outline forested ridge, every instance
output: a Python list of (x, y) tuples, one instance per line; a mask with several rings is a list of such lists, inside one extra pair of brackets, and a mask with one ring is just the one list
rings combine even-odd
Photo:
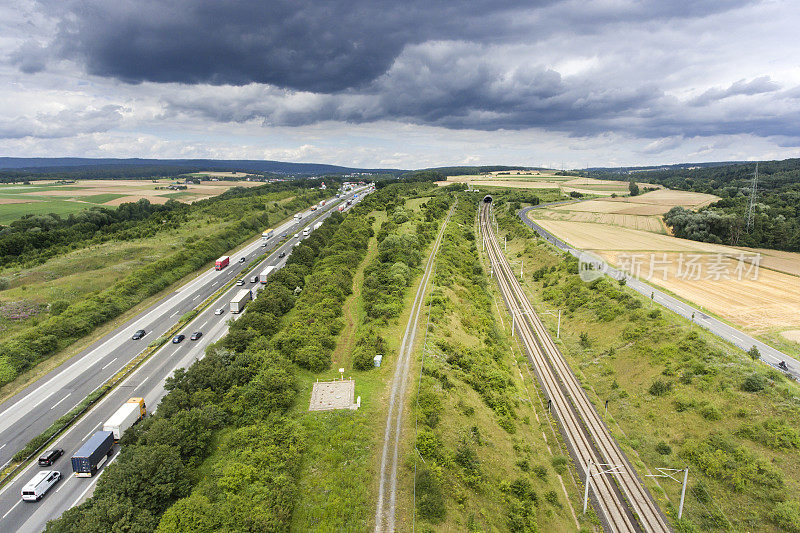
[[(755, 170), (755, 163), (736, 164), (693, 169), (673, 169), (636, 173), (637, 179), (666, 186), (675, 189), (714, 194), (722, 199), (695, 213), (677, 206), (665, 215), (665, 221), (672, 229), (676, 236), (706, 242), (794, 251), (800, 251), (800, 158), (788, 160), (759, 162), (756, 202), (751, 230), (747, 230), (747, 212), (750, 201), (750, 186)], [(609, 174), (604, 176), (619, 179), (619, 175)]]

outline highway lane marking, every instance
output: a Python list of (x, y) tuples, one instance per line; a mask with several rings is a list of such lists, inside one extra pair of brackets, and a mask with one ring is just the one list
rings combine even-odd
[(195, 295), (192, 299), (192, 301), (197, 300), (195, 299), (199, 298), (200, 294)]
[(56, 493), (60, 491), (70, 480), (75, 479), (75, 476), (67, 476), (66, 480), (64, 480), (63, 484), (62, 482), (56, 491), (55, 490)]
[(69, 392), (66, 396), (57, 402), (52, 406), (51, 406), (50, 410), (54, 409), (57, 406), (65, 400), (72, 394), (70, 393)]
[(109, 366), (115, 361), (119, 358), (117, 357), (116, 357), (100, 369), (103, 370), (104, 370)]
[(5, 519), (23, 500), (20, 499), (16, 504), (9, 509), (0, 519)]
[(170, 316), (169, 318), (172, 318), (176, 316), (180, 311), (179, 310), (177, 311), (171, 315)]
[(6, 447), (8, 443), (3, 444), (1, 447), (0, 445), (0, 450), (1, 450), (5, 447)]
[(91, 430), (83, 439), (83, 441), (87, 440), (90, 436), (94, 434), (102, 425), (102, 423), (100, 423)]

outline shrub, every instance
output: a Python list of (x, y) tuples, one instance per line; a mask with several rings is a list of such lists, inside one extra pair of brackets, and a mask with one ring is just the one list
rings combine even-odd
[(747, 392), (756, 392), (760, 391), (764, 389), (766, 385), (766, 380), (764, 376), (758, 373), (754, 373), (745, 378), (745, 379), (741, 386), (741, 389)]
[(0, 277), (0, 291), (8, 289), (10, 285), (10, 281), (8, 277)]
[(420, 517), (432, 523), (438, 523), (442, 521), (446, 514), (445, 504), (439, 482), (428, 469), (423, 469), (418, 472), (416, 483), (417, 507)]
[(543, 465), (536, 465), (531, 469), (531, 473), (533, 474), (541, 480), (545, 481), (547, 477), (547, 468)]
[(671, 391), (673, 383), (657, 379), (651, 385), (648, 389), (649, 393), (654, 396), (662, 396), (667, 394)]
[(568, 461), (566, 457), (560, 456), (556, 456), (551, 460), (551, 464), (556, 472), (560, 475), (562, 475), (566, 472)]
[(770, 515), (771, 521), (782, 530), (794, 533), (800, 533), (800, 506), (797, 501), (790, 501), (780, 502), (775, 506)]
[(655, 447), (656, 450), (659, 454), (664, 455), (668, 455), (672, 453), (672, 450), (670, 446), (665, 442), (661, 441)]
[(700, 413), (703, 418), (710, 421), (716, 421), (721, 419), (722, 415), (719, 409), (714, 405), (705, 406), (700, 409)]
[(579, 338), (579, 342), (581, 347), (584, 348), (588, 348), (590, 345), (590, 341), (587, 333), (585, 332), (581, 332)]
[(561, 506), (557, 493), (553, 490), (551, 490), (545, 493), (545, 500), (552, 505), (560, 508)]

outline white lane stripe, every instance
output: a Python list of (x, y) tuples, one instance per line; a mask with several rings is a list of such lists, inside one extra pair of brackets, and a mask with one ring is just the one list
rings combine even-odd
[(23, 500), (20, 499), (16, 504), (9, 509), (0, 519), (5, 519)]
[(50, 410), (54, 409), (54, 408), (69, 397), (71, 393), (69, 393), (63, 398), (57, 402), (52, 406), (51, 406)]
[(117, 357), (111, 360), (111, 361), (101, 368), (101, 370), (104, 370), (119, 358)]

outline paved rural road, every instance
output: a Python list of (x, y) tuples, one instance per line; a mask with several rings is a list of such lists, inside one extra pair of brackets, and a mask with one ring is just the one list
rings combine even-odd
[[(601, 270), (616, 280), (626, 275), (627, 281), (625, 285), (648, 297), (652, 297), (653, 301), (678, 314), (694, 322), (718, 336), (744, 350), (748, 350), (755, 345), (760, 352), (762, 361), (767, 364), (778, 369), (778, 363), (783, 361), (787, 364), (790, 374), (800, 380), (800, 362), (788, 355), (768, 345), (682, 301), (641, 280), (630, 276), (618, 270), (599, 258), (591, 255), (591, 261), (594, 265), (595, 270)], [(586, 258), (585, 252), (574, 248), (537, 224), (528, 217), (527, 213), (533, 209), (570, 202), (557, 202), (559, 203), (527, 207), (520, 210), (518, 214), (523, 222), (552, 244), (578, 258)]]
[[(248, 262), (238, 263), (240, 257), (251, 259), (261, 254), (262, 247), (260, 239), (232, 256), (232, 266), (221, 271), (209, 270), (122, 326), (3, 405), (0, 417), (0, 441), (10, 455), (72, 407), (144, 349), (148, 343), (169, 329), (179, 318), (236, 276)], [(111, 392), (51, 446), (65, 449), (65, 455), (53, 466), (65, 476), (39, 503), (21, 502), (20, 490), (40, 467), (32, 463), (0, 491), (0, 531), (40, 532), (47, 522), (90, 495), (99, 475), (92, 478), (77, 478), (71, 475), (70, 457), (92, 433), (96, 431), (122, 403), (132, 396), (144, 397), (149, 410), (153, 410), (164, 395), (164, 381), (178, 368), (185, 367), (204, 355), (204, 348), (226, 334), (229, 317), (228, 302), (241, 287), (234, 285), (181, 330), (188, 338), (179, 344), (167, 343), (121, 384)], [(288, 255), (297, 240), (291, 234), (306, 225), (328, 217), (340, 202), (332, 199), (319, 211), (306, 211), (298, 226), (293, 220), (275, 229), (278, 239), (282, 232), (290, 233), (288, 240), (276, 249), (253, 270), (253, 276), (268, 265), (284, 266), (286, 259), (277, 259), (281, 250)], [(149, 332), (140, 342), (131, 340), (131, 334), (141, 327)], [(188, 336), (195, 331), (202, 331), (203, 335), (199, 341), (189, 341)], [(214, 310), (223, 307), (227, 309), (223, 315), (215, 315)], [(274, 246), (278, 241), (270, 239), (268, 246)], [(254, 286), (248, 279), (245, 288)]]

